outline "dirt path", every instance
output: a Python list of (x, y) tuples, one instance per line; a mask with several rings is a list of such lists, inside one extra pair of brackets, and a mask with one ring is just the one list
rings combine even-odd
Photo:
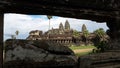
[(76, 53), (80, 53), (85, 52), (92, 51), (93, 48), (88, 48), (90, 49), (82, 49), (72, 50)]

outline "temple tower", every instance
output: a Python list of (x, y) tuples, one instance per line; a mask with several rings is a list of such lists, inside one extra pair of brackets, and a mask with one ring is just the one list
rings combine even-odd
[(66, 20), (65, 25), (65, 30), (70, 30), (70, 25), (68, 21), (69, 20)]
[(64, 24), (60, 23), (59, 28), (60, 30), (64, 30), (63, 25)]
[(59, 28), (59, 34), (64, 34), (64, 28), (62, 23), (60, 23)]
[(86, 31), (87, 29), (85, 24), (83, 24), (82, 27), (82, 32)]

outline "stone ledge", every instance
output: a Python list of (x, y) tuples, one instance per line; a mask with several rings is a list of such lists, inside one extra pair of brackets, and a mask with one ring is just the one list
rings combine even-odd
[(16, 40), (18, 41), (13, 44), (12, 41), (14, 40), (10, 40), (6, 42), (6, 48), (4, 62), (4, 68), (27, 68), (25, 67), (30, 68), (46, 68), (50, 67), (53, 68), (57, 68), (61, 67), (59, 68), (67, 67), (71, 68), (77, 65), (77, 58), (74, 54), (74, 52), (67, 47), (55, 44), (50, 43), (46, 41), (36, 41), (20, 40)]
[(101, 53), (95, 54), (84, 56), (79, 58), (79, 60), (80, 64), (79, 62), (80, 68), (99, 68), (97, 67), (105, 68), (103, 67), (107, 68), (112, 67), (110, 68), (120, 67), (119, 63), (120, 65), (120, 52), (104, 52), (106, 53)]

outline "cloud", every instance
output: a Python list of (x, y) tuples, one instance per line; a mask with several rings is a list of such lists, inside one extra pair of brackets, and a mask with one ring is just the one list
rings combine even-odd
[[(15, 14), (7, 13), (9, 14), (5, 14), (4, 17), (4, 38), (5, 40), (11, 37), (9, 36), (15, 34), (15, 31), (18, 30), (19, 30), (19, 37), (17, 38), (24, 39), (28, 36), (30, 31), (33, 30), (40, 30), (47, 31), (49, 26), (49, 21), (45, 15), (36, 15), (38, 16), (34, 15), (27, 15), (19, 14)], [(91, 31), (95, 31), (94, 30), (99, 28), (100, 27), (106, 29), (104, 30), (109, 29), (105, 26), (107, 25), (104, 23), (96, 24), (98, 23), (88, 20), (83, 20), (71, 18), (66, 18), (54, 16), (50, 21), (51, 29), (52, 27), (54, 28), (58, 28), (61, 21), (62, 22), (64, 26), (66, 20), (68, 20), (71, 26), (71, 28), (75, 29), (79, 31), (81, 31), (81, 28), (83, 24), (86, 24), (87, 28)]]

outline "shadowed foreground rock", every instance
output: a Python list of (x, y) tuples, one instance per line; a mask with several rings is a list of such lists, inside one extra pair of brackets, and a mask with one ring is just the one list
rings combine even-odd
[(71, 68), (75, 67), (77, 63), (77, 59), (74, 54), (73, 51), (72, 51), (67, 47), (63, 46), (59, 44), (52, 44), (52, 42), (46, 41), (36, 41), (20, 40), (15, 41), (13, 40), (7, 40), (6, 43), (6, 50), (4, 63), (4, 67), (7, 68), (27, 68), (25, 67), (30, 68), (39, 68), (37, 67), (44, 68), (49, 68), (47, 67), (56, 68)]
[(120, 51), (116, 52), (108, 52), (95, 54), (84, 56), (79, 58), (79, 68), (120, 68)]

